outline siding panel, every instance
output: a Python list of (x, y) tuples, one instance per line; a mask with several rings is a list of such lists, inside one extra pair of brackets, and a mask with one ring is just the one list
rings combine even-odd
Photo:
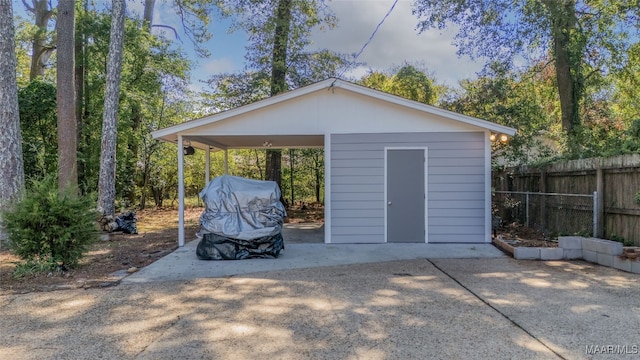
[(357, 134), (331, 134), (331, 209), (332, 243), (384, 242), (384, 167), (385, 147), (428, 147), (427, 167), (428, 211), (429, 220), (427, 224), (429, 243), (458, 242), (462, 243), (485, 242), (485, 132), (411, 133)]
[(384, 219), (384, 209), (371, 209), (367, 208), (365, 209), (342, 209), (338, 210), (336, 209), (332, 209), (332, 214), (334, 218), (334, 222), (340, 219), (349, 218), (367, 217), (374, 218), (380, 218), (383, 223)]
[(383, 187), (384, 183), (384, 176), (379, 176), (331, 176), (332, 185), (337, 185), (342, 184), (346, 185), (363, 184), (377, 184)]
[(384, 210), (383, 201), (379, 200), (359, 201), (338, 200), (332, 199), (331, 202), (332, 206), (331, 207), (333, 213), (333, 210), (347, 210), (370, 209), (380, 209)]

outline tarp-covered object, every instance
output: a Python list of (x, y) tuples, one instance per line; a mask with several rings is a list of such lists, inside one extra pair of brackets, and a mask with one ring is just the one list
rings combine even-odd
[(268, 236), (250, 240), (240, 240), (209, 233), (210, 234), (204, 234), (203, 238), (199, 243), (196, 250), (197, 257), (202, 260), (237, 260), (251, 258), (277, 258), (284, 245), (283, 239), (280, 233), (273, 236)]
[(287, 214), (280, 200), (280, 190), (276, 182), (270, 181), (261, 181), (226, 175), (213, 178), (200, 194), (205, 204), (205, 209), (200, 219), (202, 239), (198, 245), (197, 254), (200, 259), (240, 259), (252, 257), (277, 257), (283, 247), (283, 243), (281, 234), (283, 219)]

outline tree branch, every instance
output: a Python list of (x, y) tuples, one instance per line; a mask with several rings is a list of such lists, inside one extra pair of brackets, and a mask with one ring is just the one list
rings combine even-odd
[(176, 29), (171, 26), (158, 24), (153, 24), (152, 27), (156, 27), (165, 28), (172, 30), (176, 39), (182, 42), (182, 41), (179, 36), (176, 30)]
[(26, 1), (27, 0), (22, 0), (22, 2), (28, 12), (36, 13), (35, 12), (35, 8), (29, 5)]

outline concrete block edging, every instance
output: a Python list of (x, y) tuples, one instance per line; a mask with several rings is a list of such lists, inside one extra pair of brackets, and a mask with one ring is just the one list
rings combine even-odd
[(515, 259), (520, 260), (562, 260), (581, 259), (601, 265), (632, 273), (640, 274), (640, 261), (635, 260), (622, 257), (623, 251), (623, 245), (618, 242), (603, 239), (582, 237), (578, 236), (559, 236), (558, 241), (559, 247), (555, 248), (539, 247), (513, 247), (502, 241), (494, 241), (495, 245), (512, 254)]

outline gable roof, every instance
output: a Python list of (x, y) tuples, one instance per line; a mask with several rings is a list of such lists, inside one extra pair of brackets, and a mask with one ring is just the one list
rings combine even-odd
[(186, 132), (192, 133), (198, 129), (218, 122), (262, 109), (316, 92), (336, 89), (340, 89), (384, 102), (419, 111), (427, 114), (441, 117), (464, 124), (488, 130), (493, 132), (506, 134), (511, 136), (517, 133), (515, 129), (477, 118), (468, 116), (404, 98), (339, 79), (330, 78), (304, 87), (280, 94), (246, 105), (188, 121), (152, 132), (154, 138), (170, 142), (176, 142), (178, 134)]

